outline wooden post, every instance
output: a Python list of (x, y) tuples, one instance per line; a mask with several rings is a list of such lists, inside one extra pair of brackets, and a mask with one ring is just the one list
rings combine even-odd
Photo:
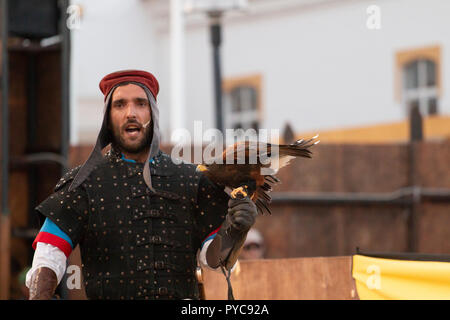
[(0, 33), (1, 39), (0, 62), (0, 108), (1, 112), (0, 119), (0, 150), (1, 155), (0, 184), (0, 262), (0, 299), (8, 299), (10, 288), (10, 222), (8, 202), (9, 166), (9, 159), (8, 150), (9, 144), (8, 125), (9, 121), (8, 102), (8, 54), (7, 41), (8, 35), (7, 24), (7, 0), (0, 0)]
[(5, 300), (9, 299), (10, 287), (10, 222), (9, 215), (1, 213), (0, 224), (0, 300)]

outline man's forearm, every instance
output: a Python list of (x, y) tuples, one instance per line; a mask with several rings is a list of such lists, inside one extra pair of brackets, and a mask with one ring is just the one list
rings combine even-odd
[(242, 199), (230, 199), (228, 203), (228, 211), (225, 220), (208, 248), (206, 255), (206, 259), (209, 266), (216, 268), (221, 265), (230, 270), (237, 260), (240, 252), (245, 241), (247, 233), (255, 222), (257, 211), (256, 206), (252, 200), (247, 197)]
[(52, 298), (56, 289), (58, 283), (56, 275), (54, 271), (46, 267), (42, 267), (35, 270), (31, 277), (31, 281), (29, 290), (29, 300), (48, 300)]
[(214, 238), (210, 244), (207, 249), (206, 256), (206, 260), (209, 266), (213, 268), (216, 268), (222, 265), (229, 270), (233, 267), (237, 260), (240, 252), (245, 241), (246, 236), (246, 232), (237, 237), (232, 237), (224, 232), (223, 233), (219, 232)]
[[(58, 284), (64, 275), (65, 271), (67, 258), (64, 253), (57, 247), (47, 243), (38, 242), (36, 245), (36, 250), (33, 259), (32, 267), (27, 273), (25, 282), (30, 291), (30, 299), (51, 299)], [(44, 281), (49, 281), (48, 285), (41, 283)], [(44, 295), (45, 292), (49, 292), (49, 297)]]

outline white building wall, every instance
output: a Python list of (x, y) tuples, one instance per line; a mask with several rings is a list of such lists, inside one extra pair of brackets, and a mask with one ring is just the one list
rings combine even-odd
[[(395, 98), (395, 53), (405, 49), (436, 45), (441, 47), (442, 96), (439, 107), (440, 113), (450, 114), (450, 83), (447, 79), (450, 74), (449, 54), (450, 40), (450, 1), (434, 0), (361, 0), (299, 1), (262, 0), (249, 2), (252, 6), (272, 4), (271, 10), (249, 10), (249, 14), (232, 14), (225, 18), (223, 26), (222, 69), (224, 79), (258, 73), (262, 75), (263, 128), (281, 128), (289, 121), (296, 132), (366, 125), (403, 120), (407, 113)], [(102, 98), (97, 85), (102, 76), (114, 70), (126, 68), (142, 68), (153, 72), (159, 80), (161, 89), (158, 98), (160, 109), (163, 140), (168, 141), (168, 129), (170, 94), (170, 50), (168, 14), (169, 0), (88, 1), (84, 0), (85, 12), (81, 29), (74, 32), (73, 45), (73, 57), (78, 69), (75, 90), (79, 120), (78, 128), (92, 128), (101, 123), (101, 116), (85, 119), (86, 109), (100, 111)], [(207, 18), (198, 16), (188, 18), (185, 45), (187, 128), (192, 130), (194, 120), (202, 120), (204, 130), (214, 126), (214, 113), (212, 55)], [(381, 30), (369, 30), (366, 26), (368, 5), (378, 5), (381, 10)], [(108, 12), (104, 11), (104, 2), (108, 2)], [(284, 9), (289, 2), (290, 8)]]
[(99, 89), (99, 83), (103, 76), (111, 72), (124, 69), (138, 69), (151, 70), (158, 77), (158, 64), (156, 58), (156, 48), (154, 24), (146, 9), (149, 3), (141, 0), (129, 0), (125, 1), (117, 0), (76, 0), (71, 3), (82, 5), (83, 11), (80, 28), (72, 31), (72, 80), (73, 84), (72, 89), (72, 113), (76, 122), (72, 122), (73, 127), (71, 140), (71, 144), (94, 142), (102, 121), (103, 113), (103, 96)]
[[(263, 96), (264, 128), (282, 128), (288, 120), (296, 132), (366, 125), (403, 120), (407, 114), (399, 102), (395, 100), (394, 86), (395, 53), (400, 50), (439, 44), (442, 50), (443, 97), (440, 106), (440, 113), (450, 113), (448, 95), (450, 84), (445, 78), (450, 72), (448, 64), (450, 41), (450, 21), (448, 17), (450, 1), (395, 0), (391, 1), (336, 1), (329, 4), (273, 13), (267, 13), (260, 16), (230, 19), (224, 23), (223, 63), (223, 78), (259, 73), (263, 76)], [(206, 28), (194, 27), (188, 33), (187, 59), (191, 70), (198, 66), (195, 73), (195, 82), (188, 83), (187, 91), (192, 93), (188, 103), (193, 117), (202, 119), (213, 125), (212, 107), (211, 69), (204, 64), (211, 65), (209, 40)], [(381, 8), (381, 30), (369, 30), (366, 25), (367, 17), (366, 8), (374, 3)], [(199, 92), (203, 88), (208, 88), (200, 101)]]

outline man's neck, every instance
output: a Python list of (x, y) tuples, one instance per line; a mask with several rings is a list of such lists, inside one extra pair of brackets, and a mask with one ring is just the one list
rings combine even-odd
[(148, 155), (149, 149), (146, 149), (145, 151), (138, 153), (129, 153), (122, 151), (122, 153), (126, 159), (133, 160), (139, 163), (145, 163), (147, 159)]

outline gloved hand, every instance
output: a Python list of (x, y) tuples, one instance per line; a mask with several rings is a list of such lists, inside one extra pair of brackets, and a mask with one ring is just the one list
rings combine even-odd
[(229, 228), (232, 233), (247, 233), (255, 222), (257, 214), (257, 209), (255, 203), (249, 198), (248, 197), (241, 199), (230, 199), (228, 203), (228, 212), (226, 216), (226, 224)]

